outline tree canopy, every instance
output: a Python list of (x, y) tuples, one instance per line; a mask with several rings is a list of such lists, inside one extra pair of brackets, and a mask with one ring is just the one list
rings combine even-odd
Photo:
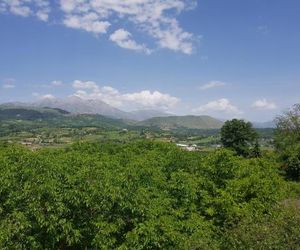
[(257, 133), (250, 122), (245, 122), (244, 120), (232, 119), (234, 120), (226, 121), (225, 123), (221, 129), (221, 141), (224, 147), (234, 150), (238, 155), (247, 156), (251, 155), (251, 148), (255, 145), (256, 145), (256, 156), (259, 152), (258, 151), (258, 146), (257, 141), (258, 135)]
[[(173, 144), (141, 140), (129, 143), (79, 143), (64, 149), (45, 149), (34, 151), (18, 146), (8, 145), (0, 145), (0, 249), (231, 249), (236, 246), (240, 246), (242, 240), (261, 249), (264, 243), (259, 236), (240, 240), (240, 235), (245, 229), (246, 224), (255, 232), (255, 218), (261, 218), (261, 225), (269, 223), (281, 212), (274, 209), (283, 198), (286, 190), (284, 180), (280, 177), (273, 158), (257, 158), (247, 159), (236, 156), (230, 151), (221, 149), (211, 153), (187, 152), (179, 149)], [(297, 230), (291, 220), (287, 220), (291, 227), (291, 234), (287, 237), (280, 236), (280, 227), (278, 231), (283, 249), (289, 249), (289, 240), (297, 238)], [(274, 218), (264, 216), (274, 214)]]

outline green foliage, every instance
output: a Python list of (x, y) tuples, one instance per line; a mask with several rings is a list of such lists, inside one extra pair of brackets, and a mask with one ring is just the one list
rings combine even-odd
[[(258, 135), (255, 129), (252, 128), (252, 124), (250, 122), (246, 122), (243, 120), (234, 119), (230, 121), (226, 121), (222, 128), (221, 129), (221, 141), (224, 146), (225, 147), (234, 150), (238, 155), (245, 156), (250, 156), (251, 154), (251, 148), (257, 140)], [(255, 153), (258, 154), (258, 152)]]
[(300, 104), (295, 104), (291, 109), (280, 116), (279, 115), (276, 119), (276, 136), (275, 141), (277, 149), (282, 150), (288, 145), (292, 146), (294, 144), (300, 142)]
[(256, 157), (256, 158), (261, 156), (262, 153), (261, 152), (260, 146), (258, 142), (258, 141), (257, 139), (253, 147), (251, 154), (252, 157)]
[(231, 151), (221, 150), (204, 155), (198, 152), (185, 152), (170, 144), (142, 140), (124, 144), (116, 143), (79, 143), (64, 149), (46, 149), (31, 151), (22, 147), (9, 145), (0, 145), (0, 249), (7, 249), (120, 249), (221, 249), (223, 236), (248, 218), (261, 217), (267, 214), (272, 214), (273, 208), (282, 198), (285, 191), (285, 185), (279, 175), (273, 161), (267, 158), (247, 159), (235, 156)]
[(299, 181), (300, 179), (300, 142), (291, 146), (287, 146), (287, 148), (286, 149), (282, 151), (280, 156), (283, 163), (283, 165), (282, 167), (285, 172), (287, 177), (292, 180)]
[(253, 217), (249, 216), (241, 221), (239, 224), (226, 232), (222, 246), (223, 249), (283, 249), (281, 250), (290, 249), (299, 249), (300, 243), (300, 214), (298, 209), (293, 206), (287, 205), (289, 206), (281, 206), (275, 209), (272, 214), (266, 214), (259, 217)]
[(285, 171), (287, 178), (298, 181), (300, 180), (300, 103), (293, 106), (291, 110), (276, 118), (276, 123), (277, 127), (276, 132), (275, 142), (277, 151), (279, 152), (280, 158), (282, 162), (282, 166)]

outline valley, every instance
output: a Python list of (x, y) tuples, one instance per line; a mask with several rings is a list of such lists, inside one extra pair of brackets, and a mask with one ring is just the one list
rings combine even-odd
[[(97, 142), (109, 141), (126, 142), (140, 138), (145, 138), (150, 140), (165, 141), (188, 146), (192, 146), (197, 150), (209, 150), (220, 147), (220, 129), (223, 123), (222, 121), (208, 116), (176, 116), (154, 117), (141, 121), (134, 120), (118, 119), (98, 114), (87, 114), (73, 113), (59, 108), (39, 107), (17, 104), (5, 104), (0, 106), (0, 141), (10, 143), (16, 143), (28, 146), (33, 149), (44, 147), (61, 147), (66, 146), (78, 141)], [(265, 149), (272, 149), (272, 144), (273, 128), (257, 128), (260, 135), (260, 142)], [(152, 112), (153, 115), (159, 112)]]

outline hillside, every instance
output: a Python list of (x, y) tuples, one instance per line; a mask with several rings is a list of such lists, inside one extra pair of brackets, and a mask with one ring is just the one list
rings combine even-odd
[(157, 117), (146, 120), (138, 123), (138, 125), (143, 126), (152, 127), (156, 127), (164, 130), (168, 130), (180, 128), (195, 129), (220, 129), (223, 124), (223, 122), (209, 116), (171, 116), (167, 117)]
[(132, 111), (128, 113), (128, 116), (131, 120), (142, 121), (156, 117), (167, 117), (172, 115), (170, 114), (162, 111), (154, 110), (135, 110), (137, 111)]
[(15, 106), (10, 106), (0, 105), (0, 119), (1, 121), (8, 120), (14, 120), (12, 119), (21, 120), (30, 120), (35, 121), (33, 120), (50, 119), (69, 114), (69, 112), (60, 109), (42, 108)]
[(18, 107), (27, 108), (27, 107), (36, 109), (48, 107), (47, 108), (63, 110), (73, 114), (95, 114), (104, 116), (116, 119), (121, 119), (130, 120), (141, 121), (155, 117), (163, 117), (171, 115), (169, 114), (158, 110), (144, 109), (146, 110), (125, 111), (121, 110), (110, 105), (100, 100), (92, 99), (83, 99), (79, 97), (75, 96), (70, 96), (62, 99), (56, 98), (44, 98), (34, 102), (15, 102), (0, 104), (0, 107), (10, 108), (14, 108)]
[(1, 123), (0, 126), (1, 134), (5, 134), (10, 131), (24, 131), (37, 128), (61, 128), (68, 127), (72, 128), (81, 127), (95, 127), (112, 129), (117, 128), (122, 128), (128, 125), (124, 121), (107, 117), (101, 115), (85, 114), (71, 114), (66, 111), (59, 109), (46, 108), (7, 106), (9, 105), (0, 105), (0, 119)]

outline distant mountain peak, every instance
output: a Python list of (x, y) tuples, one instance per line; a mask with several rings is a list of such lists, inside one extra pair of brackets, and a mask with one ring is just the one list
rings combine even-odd
[(181, 127), (194, 129), (217, 129), (222, 126), (223, 122), (219, 120), (206, 115), (200, 116), (190, 115), (182, 116), (178, 116), (159, 110), (149, 109), (137, 110), (129, 112), (123, 111), (110, 105), (99, 99), (84, 99), (77, 96), (73, 95), (65, 98), (43, 98), (31, 103), (23, 103), (19, 102), (2, 104), (1, 106), (9, 107), (30, 108), (48, 108), (55, 109), (61, 113), (65, 112), (73, 114), (92, 114), (105, 116), (111, 118), (117, 119), (130, 120), (142, 126), (152, 126), (159, 127), (163, 129), (172, 129)]
[(56, 99), (48, 98), (44, 98), (37, 101), (32, 104), (35, 106), (41, 107), (45, 107), (58, 108), (72, 113), (83, 114), (97, 114), (102, 115), (113, 118), (120, 118), (124, 119), (127, 117), (127, 113), (111, 106), (101, 100), (85, 99), (73, 95), (63, 99), (55, 98)]

